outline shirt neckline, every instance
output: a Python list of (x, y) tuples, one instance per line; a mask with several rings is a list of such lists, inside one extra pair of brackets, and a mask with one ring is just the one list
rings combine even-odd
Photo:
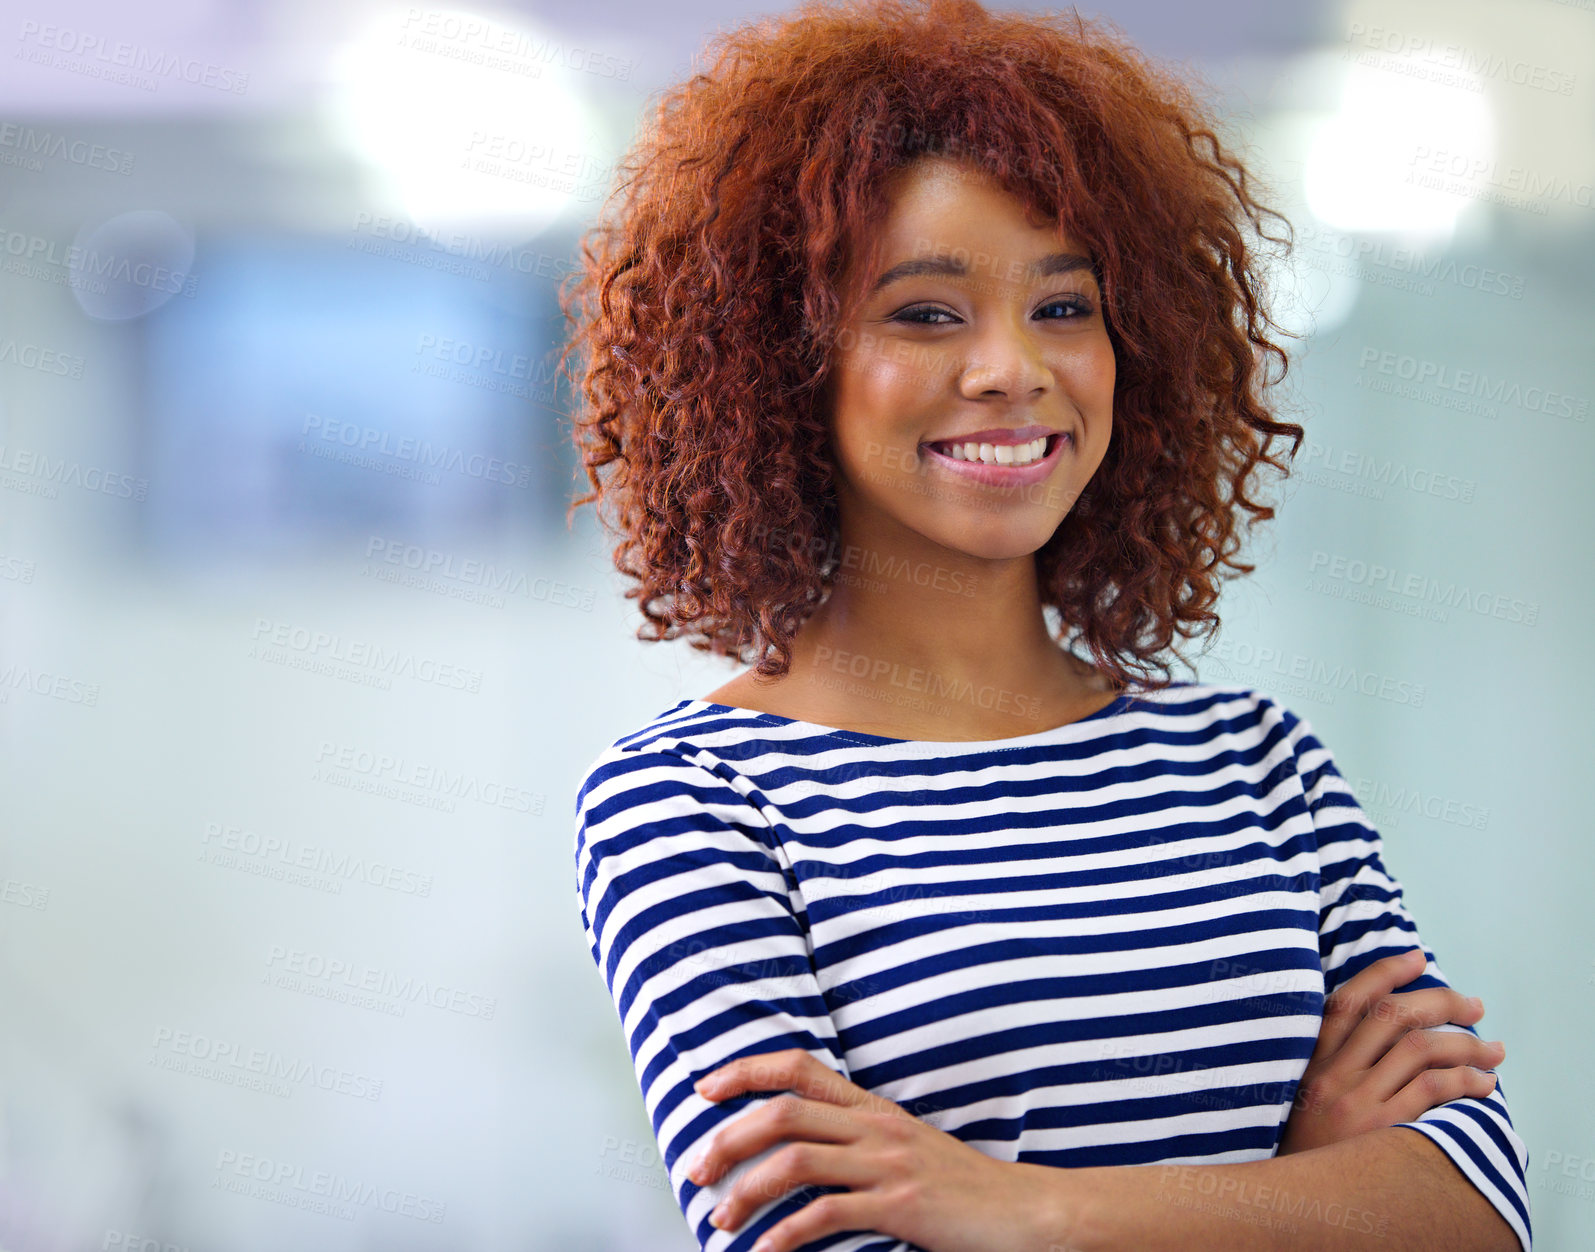
[(1092, 713), (1063, 724), (1025, 735), (991, 740), (928, 740), (895, 738), (829, 726), (800, 719), (697, 699), (684, 701), (681, 707), (746, 715), (749, 720), (777, 727), (798, 727), (853, 742), (873, 746), (936, 750), (955, 750), (967, 752), (996, 751), (1018, 748), (1047, 741), (1062, 732), (1117, 715), (1145, 693), (1126, 691)]

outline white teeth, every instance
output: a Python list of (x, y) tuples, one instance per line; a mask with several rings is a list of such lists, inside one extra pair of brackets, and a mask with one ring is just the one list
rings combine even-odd
[(935, 445), (953, 459), (987, 464), (1021, 466), (1032, 463), (1044, 457), (1048, 437), (1042, 436), (1026, 443), (1015, 445), (998, 445), (970, 442)]

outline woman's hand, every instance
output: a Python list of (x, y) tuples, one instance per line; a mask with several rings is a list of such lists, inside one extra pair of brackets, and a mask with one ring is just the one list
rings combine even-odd
[(1483, 1016), (1483, 1004), (1450, 988), (1430, 988), (1396, 995), (1392, 992), (1420, 975), (1427, 964), (1421, 947), (1371, 963), (1328, 998), (1317, 1044), (1301, 1081), (1277, 1154), (1284, 1155), (1331, 1144), (1371, 1130), (1415, 1120), (1433, 1107), (1464, 1096), (1483, 1097), (1495, 1088), (1495, 1075), (1480, 1071), (1500, 1063), (1506, 1051), (1500, 1042), (1484, 1042), (1467, 1033), (1423, 1029), (1447, 1022), (1471, 1026)]
[(847, 1080), (802, 1049), (791, 1049), (736, 1059), (701, 1079), (696, 1088), (705, 1099), (716, 1100), (747, 1092), (791, 1091), (719, 1130), (687, 1174), (699, 1186), (717, 1182), (735, 1163), (786, 1140), (786, 1144), (740, 1177), (710, 1221), (722, 1230), (733, 1231), (763, 1206), (805, 1185), (838, 1185), (849, 1191), (820, 1196), (778, 1223), (755, 1246), (756, 1252), (788, 1251), (835, 1232), (875, 1231), (935, 1252), (1009, 1252), (1056, 1243), (1057, 1169), (994, 1159)]

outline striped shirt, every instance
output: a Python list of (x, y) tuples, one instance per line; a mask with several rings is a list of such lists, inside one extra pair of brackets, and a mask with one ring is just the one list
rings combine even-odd
[[(684, 700), (602, 751), (578, 784), (575, 860), (583, 926), (628, 1042), (643, 1100), (681, 1211), (705, 1250), (749, 1249), (758, 1235), (835, 1186), (813, 1186), (763, 1205), (733, 1234), (711, 1227), (707, 1216), (740, 1177), (781, 1145), (746, 1159), (709, 1187), (684, 1176), (714, 1131), (775, 1097), (761, 1092), (712, 1103), (693, 1092), (693, 1082), (739, 1056), (801, 1047), (847, 1078), (994, 1158), (1063, 1167), (1247, 1162), (1273, 1157), (1321, 1024), (1324, 998), (1370, 963), (1422, 943), (1372, 827), (1310, 724), (1264, 694), (1243, 686), (1179, 682), (1158, 692), (1138, 687), (1076, 723), (996, 742), (936, 742), (888, 738), (697, 700)], [(1403, 1124), (1434, 1141), (1531, 1248), (1526, 1152), (1498, 1084), (1487, 1098), (1457, 1098)], [(805, 1248), (912, 1252), (910, 1243), (857, 1231), (811, 1242)], [(1277, 1195), (1272, 1221), (1324, 1219), (1311, 1198)], [(1401, 991), (1449, 985), (1426, 944), (1427, 968)]]

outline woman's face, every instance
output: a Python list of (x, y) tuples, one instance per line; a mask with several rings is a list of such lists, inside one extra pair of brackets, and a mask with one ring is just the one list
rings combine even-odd
[(845, 542), (867, 548), (898, 548), (915, 534), (956, 552), (994, 561), (1031, 555), (1050, 538), (1102, 461), (1110, 440), (1116, 363), (1101, 309), (1101, 293), (1081, 247), (1054, 224), (1039, 226), (1028, 220), (1022, 203), (970, 167), (931, 156), (902, 169), (889, 187), (889, 210), (873, 257), (855, 253), (845, 292), (867, 288), (838, 335), (828, 387), (840, 518)]

